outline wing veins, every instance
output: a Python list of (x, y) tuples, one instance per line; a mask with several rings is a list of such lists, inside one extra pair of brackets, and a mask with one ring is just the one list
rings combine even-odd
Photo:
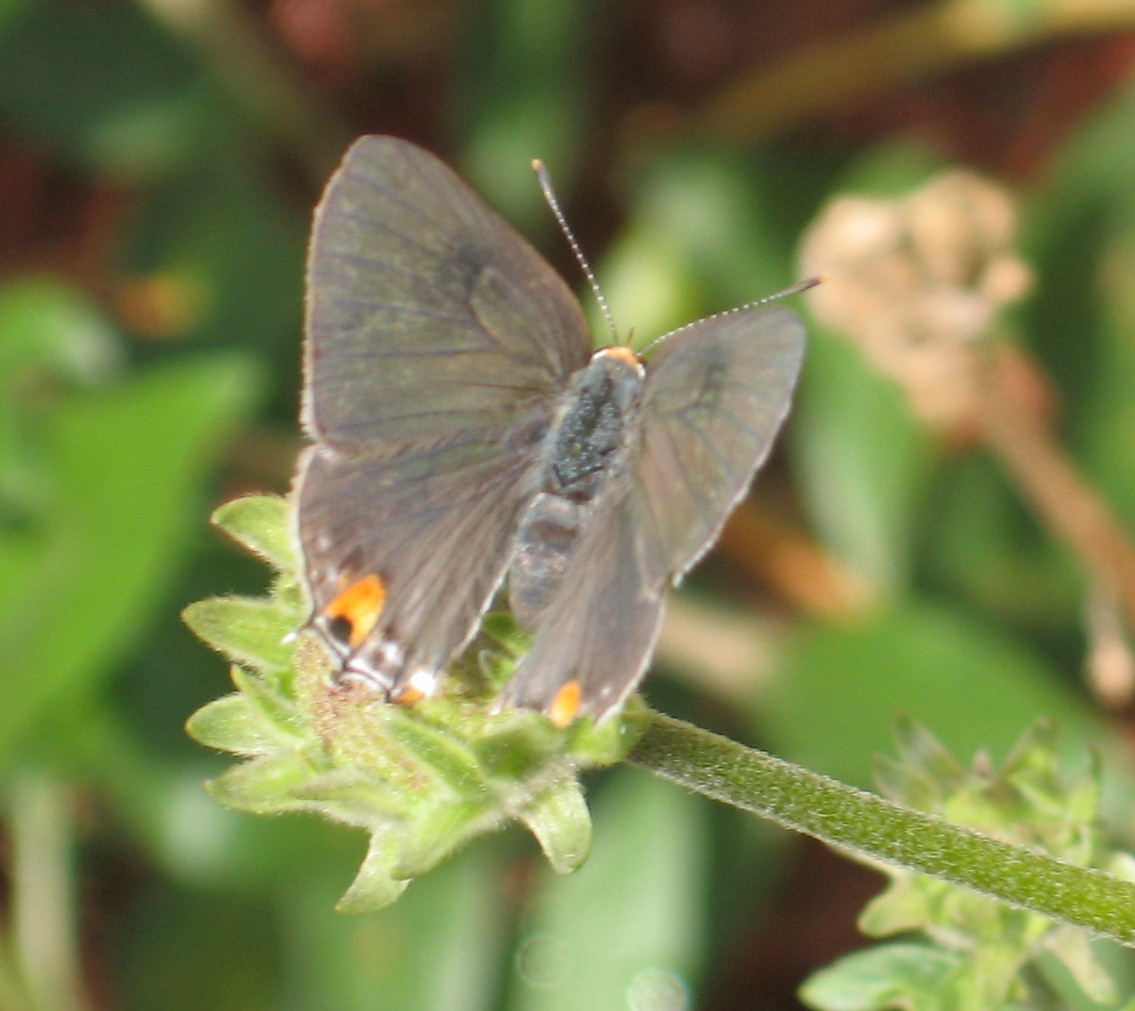
[[(555, 365), (550, 355), (547, 362), (532, 354), (506, 345), (477, 318), (476, 313), (471, 311), (468, 320), (457, 317), (439, 315), (435, 318), (466, 324), (469, 329), (485, 336), (489, 341), (501, 354), (526, 363), (535, 368), (542, 369), (547, 365)], [(345, 251), (326, 252), (328, 257), (335, 257), (367, 265), (398, 274), (413, 280), (423, 280), (422, 275), (382, 260), (375, 259), (364, 254)], [(379, 307), (384, 307), (386, 303), (372, 302)], [(469, 306), (469, 301), (467, 297), (462, 304)], [(406, 306), (408, 313), (417, 311)], [(428, 310), (422, 310), (421, 315), (428, 315)], [(336, 297), (336, 301), (345, 301)]]
[(694, 433), (707, 448), (711, 455), (717, 460), (719, 469), (726, 477), (732, 473), (729, 463), (722, 454), (709, 434), (701, 426), (691, 421), (687, 423), (689, 430)]
[[(397, 421), (429, 417), (440, 417), (456, 415), (468, 416), (472, 414), (485, 414), (490, 415), (496, 412), (486, 409), (481, 411), (459, 410), (429, 411), (412, 412), (400, 415), (384, 415), (384, 421)], [(368, 419), (356, 422), (339, 422), (337, 429), (347, 431), (355, 429), (368, 427), (373, 423)]]
[(673, 458), (680, 472), (689, 497), (695, 504), (698, 513), (703, 522), (712, 527), (712, 517), (707, 516), (705, 504), (700, 496), (696, 493), (696, 489), (676, 444), (673, 434), (666, 428), (666, 436), (670, 443), (673, 451)]
[(541, 386), (508, 384), (485, 382), (474, 382), (464, 378), (454, 378), (436, 380), (436, 385), (443, 385), (458, 386), (462, 388), (472, 388), (495, 389), (519, 392), (540, 393), (545, 392), (545, 388)]
[(402, 275), (413, 280), (429, 280), (420, 274), (382, 259), (378, 259), (362, 253), (345, 250), (328, 250), (324, 249), (323, 256), (328, 259), (336, 259), (348, 261), (352, 263), (364, 265), (368, 267)]
[[(483, 349), (471, 348), (467, 349), (441, 348), (439, 349), (417, 349), (393, 351), (372, 350), (346, 351), (336, 351), (336, 360), (359, 361), (404, 358), (416, 358), (468, 353), (480, 353)], [(324, 368), (325, 374), (332, 374), (331, 370)]]
[(374, 308), (387, 309), (392, 311), (409, 315), (416, 315), (438, 320), (459, 323), (468, 324), (468, 318), (444, 313), (426, 308), (387, 302), (368, 298), (345, 296), (336, 296), (336, 302), (340, 304), (365, 306)]
[(431, 258), (442, 259), (445, 254), (452, 254), (461, 249), (460, 244), (438, 226), (432, 226), (440, 231), (441, 245), (447, 247), (441, 251), (422, 242), (412, 234), (377, 219), (372, 215), (349, 210), (337, 209), (338, 220), (346, 220), (369, 230), (376, 229), (403, 241)]
[(759, 434), (757, 426), (737, 413), (716, 405), (691, 404), (671, 413), (668, 416), (680, 418), (684, 423), (689, 424), (691, 428), (696, 428), (695, 417), (706, 412), (710, 412), (714, 415), (730, 421), (745, 435), (759, 442)]
[[(386, 182), (359, 173), (351, 176), (370, 189), (390, 199), (430, 226), (444, 240), (450, 245), (451, 250), (460, 247), (454, 244), (454, 239), (449, 229), (424, 211), (418, 204), (408, 201), (398, 190)], [(407, 164), (424, 180), (427, 186), (432, 186), (433, 180), (427, 178), (421, 174), (420, 167), (414, 160), (408, 160)]]

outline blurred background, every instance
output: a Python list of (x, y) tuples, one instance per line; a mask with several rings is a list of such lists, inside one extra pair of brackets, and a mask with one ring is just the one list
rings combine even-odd
[[(244, 491), (286, 492), (301, 440), (296, 424), (306, 228), (322, 184), (356, 134), (394, 132), (442, 154), (577, 284), (580, 276), (541, 198), (528, 162), (543, 157), (623, 331), (645, 340), (694, 318), (767, 295), (820, 268), (835, 294), (796, 299), (813, 332), (796, 409), (769, 466), (716, 549), (675, 598), (647, 695), (653, 705), (862, 787), (899, 711), (921, 720), (966, 763), (983, 749), (998, 760), (1038, 715), (1057, 719), (1073, 763), (1092, 745), (1103, 756), (1110, 830), (1127, 846), (1135, 835), (1129, 749), (1135, 670), (1128, 643), (1135, 603), (1135, 247), (1135, 4), (1127, 0), (794, 0), (642, 0), (603, 4), (571, 0), (0, 0), (0, 1009), (104, 1009), (585, 1009), (790, 1008), (806, 974), (862, 944), (854, 918), (884, 879), (824, 849), (624, 767), (590, 782), (597, 832), (590, 861), (576, 876), (556, 880), (520, 829), (483, 840), (421, 880), (384, 913), (350, 918), (332, 911), (364, 852), (364, 836), (302, 818), (267, 820), (221, 810), (201, 787), (227, 764), (184, 736), (184, 719), (228, 688), (226, 665), (183, 628), (178, 611), (208, 594), (263, 592), (268, 571), (208, 528), (210, 510)], [(839, 302), (841, 264), (854, 261), (862, 219), (877, 256), (910, 255), (871, 290), (882, 309), (961, 291), (965, 321), (918, 308), (878, 326)], [(1135, 966), (1116, 953), (1112, 971), (1132, 989)], [(850, 232), (824, 231), (850, 205)]]

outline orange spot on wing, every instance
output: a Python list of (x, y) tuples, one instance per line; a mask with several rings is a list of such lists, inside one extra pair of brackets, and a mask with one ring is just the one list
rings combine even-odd
[(572, 723), (579, 711), (582, 693), (580, 683), (574, 679), (565, 683), (558, 691), (547, 712), (548, 718), (558, 729), (563, 729)]
[(401, 706), (410, 707), (425, 698), (425, 692), (412, 685), (406, 685), (401, 690), (396, 693), (391, 694), (390, 701)]
[(386, 593), (385, 585), (379, 576), (372, 574), (354, 582), (330, 602), (325, 609), (326, 616), (333, 620), (338, 619), (346, 621), (350, 625), (349, 643), (350, 647), (357, 647), (373, 629), (383, 609)]

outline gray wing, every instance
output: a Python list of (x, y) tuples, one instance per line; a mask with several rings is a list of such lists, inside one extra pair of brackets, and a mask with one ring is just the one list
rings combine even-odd
[(445, 437), (476, 429), (495, 429), (563, 386), (567, 376), (586, 363), (591, 352), (588, 331), (575, 297), (541, 257), (438, 158), (397, 138), (370, 136), (356, 141), (328, 186), (316, 214), (308, 258), (304, 422), (312, 438), (339, 446)]
[(556, 706), (561, 689), (573, 681), (579, 686), (579, 711), (600, 719), (625, 699), (644, 674), (656, 642), (664, 610), (666, 577), (644, 548), (643, 529), (625, 484), (602, 502), (581, 537), (558, 594), (542, 618), (531, 648), (501, 694), (504, 703), (551, 713)]
[[(419, 670), (433, 675), (470, 639), (505, 572), (530, 463), (525, 453), (505, 452), (500, 445), (467, 438), (395, 455), (343, 454), (320, 444), (306, 453), (297, 483), (298, 521), (315, 624), (322, 615), (327, 644), (340, 653), (344, 669), (369, 669), (383, 688), (397, 690)], [(363, 577), (378, 577), (385, 596), (375, 623), (358, 643), (350, 641), (351, 627), (340, 636), (326, 635), (341, 593)]]
[(630, 449), (629, 474), (613, 475), (609, 496), (600, 501), (570, 563), (560, 591), (542, 619), (532, 646), (502, 694), (506, 703), (553, 712), (564, 686), (575, 680), (580, 690), (579, 710), (601, 720), (632, 692), (648, 668), (662, 619), (667, 588), (713, 544), (734, 505), (745, 492), (788, 411), (803, 352), (804, 328), (798, 317), (786, 309), (774, 308), (741, 312), (697, 323), (670, 336), (647, 365), (648, 377), (640, 412), (640, 440)]
[(642, 408), (643, 427), (641, 447), (634, 466), (635, 493), (652, 554), (662, 562), (671, 580), (677, 581), (713, 545), (734, 506), (746, 492), (786, 416), (802, 362), (806, 329), (798, 316), (785, 308), (775, 307), (742, 311), (701, 321), (671, 335), (647, 363), (648, 377)]

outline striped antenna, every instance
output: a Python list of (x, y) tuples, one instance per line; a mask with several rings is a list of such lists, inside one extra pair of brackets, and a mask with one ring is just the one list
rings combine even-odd
[(584, 274), (600, 308), (614, 344), (620, 344), (611, 312), (591, 267), (569, 226), (555, 194), (547, 168), (541, 160), (535, 158), (531, 163), (546, 201)]
[(813, 276), (772, 295), (726, 310), (711, 315), (690, 323), (685, 324), (656, 338), (639, 351), (638, 355), (644, 355), (657, 345), (674, 335), (696, 325), (700, 325), (710, 321), (739, 313), (787, 297), (802, 293), (822, 283), (824, 279), (822, 276)]

